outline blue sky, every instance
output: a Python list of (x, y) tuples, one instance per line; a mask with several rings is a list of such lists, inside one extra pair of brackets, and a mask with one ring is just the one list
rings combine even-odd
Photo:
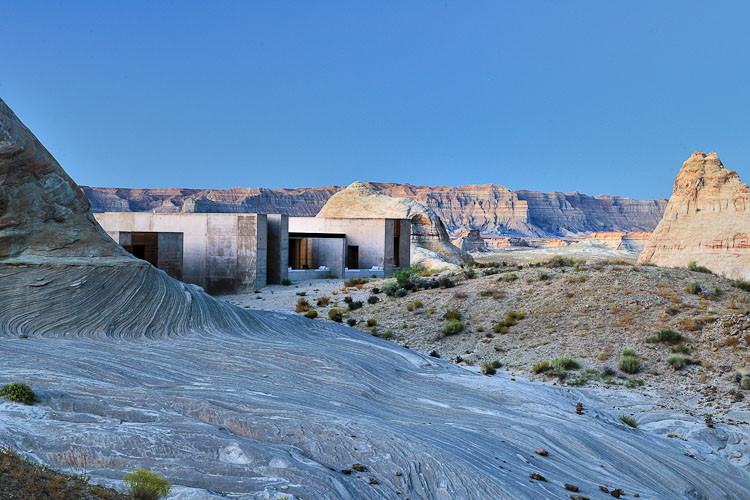
[(121, 187), (283, 187), (344, 185), (356, 180), (388, 181), (427, 185), (497, 183), (513, 189), (614, 194), (638, 198), (668, 197), (679, 166), (694, 150), (718, 151), (725, 165), (750, 182), (750, 6), (749, 2), (633, 1), (435, 1), (47, 2), (0, 0), (3, 53), (0, 68), (0, 94), (80, 184)]

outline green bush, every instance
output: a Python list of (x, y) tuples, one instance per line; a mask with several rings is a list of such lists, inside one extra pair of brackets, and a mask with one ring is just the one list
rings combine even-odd
[(372, 327), (377, 326), (378, 323), (376, 319), (372, 318), (368, 318), (370, 319), (367, 319), (366, 323), (368, 327)]
[(622, 351), (622, 355), (628, 357), (637, 357), (637, 355), (635, 351), (633, 349), (627, 348)]
[(732, 286), (741, 290), (748, 292), (750, 292), (750, 282), (741, 280), (737, 280), (732, 283)]
[(306, 296), (306, 291), (299, 291), (295, 293), (297, 294), (295, 295), (303, 297)]
[(745, 390), (750, 390), (750, 375), (745, 375), (741, 377), (740, 382), (740, 387)]
[(452, 319), (447, 321), (442, 330), (443, 335), (452, 335), (460, 333), (464, 328), (463, 323), (457, 319)]
[(637, 428), (638, 427), (638, 423), (635, 418), (628, 416), (624, 415), (620, 415), (619, 418), (620, 420), (629, 426), (633, 428)]
[(394, 275), (395, 280), (400, 287), (406, 286), (412, 276), (418, 276), (418, 271), (414, 268), (408, 268), (406, 269), (402, 269), (397, 271)]
[(374, 295), (370, 295), (367, 300), (368, 304), (373, 305), (379, 302), (380, 299), (376, 296)]
[(309, 310), (311, 311), (307, 311), (304, 315), (305, 317), (310, 319), (314, 319), (318, 316), (318, 312), (315, 310)]
[(625, 356), (620, 359), (619, 365), (619, 369), (625, 373), (632, 374), (639, 373), (642, 369), (641, 363), (636, 357), (632, 356)]
[(699, 282), (695, 281), (692, 281), (685, 289), (686, 292), (691, 294), (698, 295), (701, 291), (701, 286)]
[(481, 373), (482, 373), (486, 375), (495, 375), (496, 373), (496, 368), (490, 363), (482, 363), (480, 369)]
[(166, 497), (171, 492), (171, 486), (166, 478), (150, 471), (143, 469), (137, 469), (125, 476), (123, 480), (127, 485), (128, 492), (132, 495), (135, 500), (158, 500)]
[(548, 371), (551, 367), (550, 368), (550, 363), (547, 361), (543, 361), (541, 362), (533, 365), (532, 367), (532, 371), (537, 374), (542, 373)]
[(384, 334), (384, 338), (389, 339), (393, 336), (393, 332), (391, 329), (387, 329)]
[(698, 266), (696, 262), (697, 261), (692, 261), (687, 265), (688, 270), (707, 274), (713, 274), (712, 271), (707, 268), (703, 266)]
[(476, 278), (476, 272), (471, 268), (467, 268), (462, 271), (463, 276), (468, 279), (472, 279)]
[(388, 296), (394, 296), (397, 290), (401, 288), (397, 282), (393, 280), (390, 280), (385, 283), (384, 284), (382, 288), (382, 292), (386, 294)]
[(353, 327), (357, 324), (357, 320), (353, 318), (349, 318), (348, 320), (347, 318), (347, 325), (351, 327)]
[(502, 276), (501, 281), (510, 282), (512, 282), (518, 279), (518, 275), (515, 273), (507, 273)]
[(32, 405), (39, 400), (36, 395), (30, 387), (26, 383), (20, 382), (16, 382), (3, 386), (0, 390), (0, 396), (1, 396), (10, 401), (15, 402), (22, 403), (26, 405)]
[(281, 283), (284, 286), (289, 286), (293, 283), (292, 282), (290, 279), (286, 278), (282, 280)]
[(451, 311), (447, 311), (443, 316), (443, 319), (448, 320), (461, 320), (463, 317), (461, 313), (457, 311), (449, 310)]
[(566, 371), (571, 370), (576, 370), (580, 368), (579, 363), (572, 359), (567, 357), (559, 357), (552, 360), (551, 365), (552, 369), (561, 369)]
[(328, 316), (330, 320), (341, 323), (343, 320), (343, 315), (345, 311), (341, 309), (335, 308), (331, 308), (328, 312)]
[(666, 328), (658, 331), (656, 336), (648, 337), (645, 341), (648, 343), (655, 343), (659, 342), (673, 345), (678, 344), (683, 341), (683, 336), (679, 333), (672, 329)]
[(667, 357), (667, 363), (671, 365), (675, 370), (680, 370), (686, 365), (686, 361), (683, 355), (677, 354), (672, 354)]

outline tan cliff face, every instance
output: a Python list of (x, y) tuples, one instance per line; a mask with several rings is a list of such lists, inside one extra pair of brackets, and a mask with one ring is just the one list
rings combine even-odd
[(652, 234), (646, 247), (639, 257), (638, 262), (674, 267), (685, 267), (692, 261), (717, 273), (731, 278), (750, 280), (750, 190), (747, 185), (741, 182), (737, 173), (724, 167), (716, 153), (695, 152), (683, 165), (676, 179), (673, 192), (662, 220)]
[(405, 218), (410, 220), (412, 229), (411, 240), (411, 264), (430, 269), (449, 266), (461, 266), (473, 262), (471, 256), (451, 243), (447, 230), (438, 216), (430, 209), (411, 199), (403, 197), (395, 198), (380, 194), (361, 182), (356, 182), (332, 196), (318, 213), (317, 217), (340, 218)]
[[(477, 228), (483, 235), (521, 236), (541, 238), (582, 237), (597, 231), (616, 231), (625, 232), (653, 230), (661, 219), (668, 200), (634, 200), (620, 197), (604, 196), (594, 197), (578, 193), (545, 193), (534, 191), (512, 191), (500, 185), (491, 184), (450, 187), (367, 182), (366, 186), (381, 194), (393, 197), (407, 197), (433, 210), (441, 219), (451, 235)], [(292, 216), (315, 216), (330, 197), (343, 188), (336, 186), (288, 189), (238, 188), (223, 190), (189, 189), (139, 189), (95, 188), (83, 186), (83, 190), (90, 199), (93, 211), (230, 212), (281, 213)]]

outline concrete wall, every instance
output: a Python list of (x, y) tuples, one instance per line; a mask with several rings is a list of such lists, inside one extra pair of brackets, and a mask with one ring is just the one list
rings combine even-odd
[(96, 219), (110, 235), (119, 232), (136, 232), (183, 233), (183, 258), (182, 267), (183, 281), (199, 285), (211, 293), (222, 293), (252, 291), (266, 285), (267, 237), (267, 221), (265, 215), (247, 214), (164, 214), (144, 212), (109, 212), (95, 214)]
[(170, 276), (179, 280), (183, 280), (183, 234), (174, 232), (160, 232), (158, 235), (158, 256), (157, 267), (163, 270)]
[(317, 238), (312, 240), (313, 265), (316, 269), (321, 266), (325, 266), (330, 268), (331, 277), (340, 278), (344, 277), (345, 266), (346, 246), (347, 242), (346, 238)]
[(411, 221), (407, 219), (395, 219), (394, 222), (400, 224), (399, 253), (399, 261), (400, 265), (399, 267), (403, 269), (411, 267), (410, 259), (411, 251)]
[[(409, 220), (391, 219), (358, 219), (336, 218), (296, 217), (289, 217), (289, 232), (322, 233), (342, 233), (346, 235), (346, 244), (359, 247), (359, 269), (369, 269), (374, 266), (383, 268), (385, 277), (393, 276), (393, 259), (394, 223), (400, 223), (402, 234), (407, 236), (400, 239), (399, 254), (401, 261), (401, 267), (408, 267), (409, 261), (409, 250), (411, 226)], [(344, 250), (343, 259), (347, 254)]]
[(288, 278), (289, 244), (288, 241), (288, 216), (276, 214), (267, 214), (268, 239), (267, 250), (267, 284), (280, 284), (283, 280)]

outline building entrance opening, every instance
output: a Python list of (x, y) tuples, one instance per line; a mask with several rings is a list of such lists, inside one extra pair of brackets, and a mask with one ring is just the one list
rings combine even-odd
[(137, 258), (144, 260), (156, 267), (158, 266), (159, 244), (159, 237), (157, 232), (131, 232), (131, 245), (123, 245), (124, 249), (129, 252)]
[(359, 269), (359, 246), (347, 245), (346, 267), (349, 269)]

